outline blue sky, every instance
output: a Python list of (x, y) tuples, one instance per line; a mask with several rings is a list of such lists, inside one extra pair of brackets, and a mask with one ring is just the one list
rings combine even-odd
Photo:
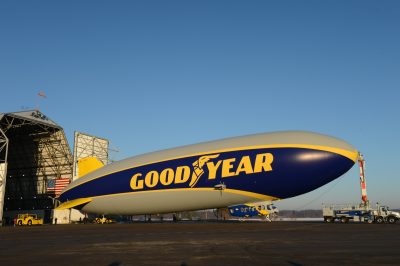
[[(78, 130), (110, 139), (111, 143), (121, 151), (112, 157), (118, 159), (156, 150), (240, 135), (283, 130), (305, 130), (323, 133), (346, 140), (364, 153), (367, 161), (367, 185), (370, 199), (400, 208), (400, 178), (397, 168), (399, 158), (400, 72), (400, 2), (396, 1), (4, 1), (0, 1), (0, 68), (1, 112), (11, 112), (36, 107), (39, 102), (41, 111), (63, 126), (72, 145), (73, 131)], [(319, 208), (322, 202), (340, 203), (360, 201), (358, 168), (354, 167), (347, 174), (314, 192), (277, 203), (281, 209)], [(38, 101), (38, 91), (44, 91), (48, 98)]]

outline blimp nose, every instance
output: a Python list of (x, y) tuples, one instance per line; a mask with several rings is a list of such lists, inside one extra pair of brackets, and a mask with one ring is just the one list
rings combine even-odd
[(288, 142), (295, 143), (297, 140), (297, 144), (287, 144), (283, 147), (272, 152), (274, 156), (273, 166), (273, 170), (270, 175), (269, 183), (274, 185), (274, 189), (270, 191), (272, 195), (278, 198), (289, 198), (309, 192), (324, 185), (341, 176), (349, 170), (350, 170), (357, 160), (359, 153), (355, 148), (346, 142), (335, 138), (319, 134), (304, 132), (300, 133), (296, 132), (296, 140), (290, 135), (290, 140), (288, 137)]
[(284, 176), (288, 177), (287, 184), (289, 184), (287, 193), (284, 197), (291, 197), (309, 192), (326, 184), (346, 173), (354, 164), (358, 155), (356, 151), (349, 153), (346, 152), (347, 156), (340, 152), (333, 151), (306, 149), (299, 149), (292, 152), (292, 156), (288, 156), (282, 160), (282, 164), (291, 165), (285, 170), (286, 174)]

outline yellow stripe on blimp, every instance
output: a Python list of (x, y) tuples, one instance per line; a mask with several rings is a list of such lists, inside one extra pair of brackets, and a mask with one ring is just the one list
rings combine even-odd
[[(133, 194), (138, 195), (136, 194), (153, 193), (160, 193), (160, 195), (163, 191), (164, 193), (180, 191), (184, 192), (203, 191), (211, 191), (235, 194), (249, 197), (261, 200), (269, 201), (280, 200), (280, 198), (252, 192), (242, 190), (232, 189), (217, 190), (214, 188), (172, 188), (168, 189), (163, 189), (143, 191), (127, 192), (118, 193), (102, 195), (94, 196), (90, 198), (86, 198), (91, 200), (96, 198), (107, 197), (111, 197), (116, 196)], [(76, 200), (71, 200), (73, 201), (68, 201), (71, 202)], [(85, 198), (81, 198), (79, 199), (83, 199)]]
[(60, 210), (69, 209), (83, 204), (88, 203), (92, 201), (92, 198), (79, 198), (77, 199), (65, 202), (58, 206), (55, 210)]
[[(180, 191), (185, 192), (190, 191), (188, 192), (199, 191), (214, 191), (219, 193), (222, 192), (213, 188), (180, 188), (178, 189), (165, 189), (145, 191), (131, 192), (119, 193), (94, 196), (90, 198), (80, 198), (65, 202), (58, 206), (55, 210), (61, 210), (73, 208), (83, 204), (91, 202), (94, 198), (113, 197), (125, 195), (128, 195), (150, 193), (164, 193)], [(279, 198), (271, 196), (255, 193), (247, 191), (232, 189), (224, 189), (222, 193), (229, 193), (246, 196), (254, 199), (268, 201), (280, 200)]]
[(214, 188), (203, 187), (201, 188), (171, 188), (167, 189), (147, 190), (143, 191), (127, 192), (118, 193), (95, 196), (94, 196), (90, 198), (90, 201), (95, 198), (108, 197), (134, 194), (134, 195), (146, 193), (161, 193), (181, 191), (189, 192), (198, 191), (213, 191), (217, 192), (230, 193), (245, 196), (262, 200), (280, 200), (280, 198), (270, 196), (262, 194), (252, 192), (248, 191), (235, 189), (231, 189), (227, 188), (223, 190), (218, 190)]

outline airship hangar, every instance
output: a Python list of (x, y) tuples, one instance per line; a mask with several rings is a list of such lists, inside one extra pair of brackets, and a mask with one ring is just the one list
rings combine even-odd
[[(107, 164), (108, 156), (108, 140), (100, 142), (93, 138), (87, 143), (83, 141), (77, 142), (77, 139), (85, 140), (85, 138), (79, 138), (80, 133), (75, 131), (74, 149), (76, 153), (71, 152), (65, 133), (62, 127), (38, 110), (32, 110), (8, 113), (0, 113), (0, 224), (5, 225), (13, 223), (13, 218), (20, 213), (34, 213), (43, 218), (45, 223), (50, 223), (53, 216), (53, 211), (57, 203), (56, 198), (61, 189), (73, 178), (76, 166), (72, 163), (81, 157), (87, 156), (98, 150), (106, 157), (102, 160)], [(107, 145), (102, 146), (103, 142)]]

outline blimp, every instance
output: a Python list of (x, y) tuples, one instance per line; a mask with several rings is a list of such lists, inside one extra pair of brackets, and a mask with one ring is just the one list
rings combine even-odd
[(56, 209), (76, 208), (88, 213), (125, 215), (154, 214), (218, 208), (254, 202), (280, 200), (297, 196), (316, 189), (343, 175), (355, 164), (359, 153), (353, 146), (342, 140), (322, 134), (302, 131), (283, 131), (250, 135), (230, 138), (168, 149), (136, 156), (106, 165), (102, 164), (94, 158), (87, 158), (79, 161), (80, 177), (68, 185), (59, 196), (60, 206)]

